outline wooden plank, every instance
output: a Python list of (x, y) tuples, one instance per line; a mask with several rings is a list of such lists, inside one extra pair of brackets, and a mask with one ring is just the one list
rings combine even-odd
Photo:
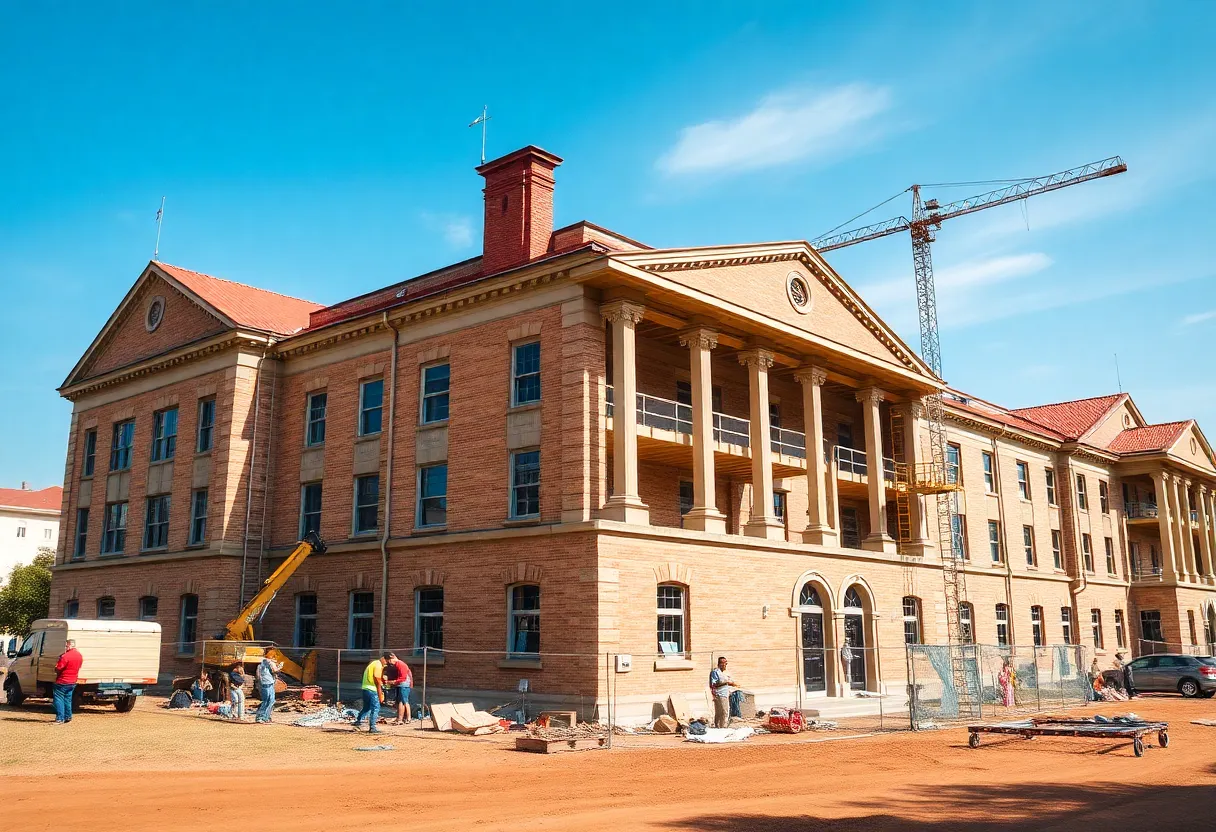
[(537, 753), (557, 753), (565, 751), (591, 750), (605, 748), (607, 741), (605, 737), (586, 737), (566, 739), (548, 739), (532, 737), (517, 737), (516, 742), (516, 750)]

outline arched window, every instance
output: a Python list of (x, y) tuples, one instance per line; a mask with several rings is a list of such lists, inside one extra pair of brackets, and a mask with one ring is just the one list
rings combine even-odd
[(508, 614), (508, 652), (513, 655), (523, 655), (538, 654), (540, 650), (540, 586), (532, 584), (523, 584), (510, 587), (508, 594), (509, 609)]
[(801, 589), (799, 600), (799, 605), (806, 607), (823, 607), (820, 596), (817, 589), (813, 583), (807, 582)]
[(959, 606), (959, 615), (960, 635), (963, 643), (967, 643), (971, 644), (975, 643), (974, 622), (974, 610), (973, 605), (967, 602), (962, 602)]
[(843, 606), (847, 608), (862, 608), (862, 601), (856, 585), (848, 587), (845, 593)]
[(687, 594), (684, 585), (668, 583), (657, 585), (657, 637), (659, 654), (664, 657), (681, 657), (685, 656), (687, 624), (686, 607)]
[(904, 635), (905, 644), (919, 644), (922, 640), (920, 613), (920, 602), (918, 598), (911, 596), (905, 596), (902, 600)]
[(97, 618), (102, 619), (115, 618), (115, 609), (116, 605), (113, 597), (102, 597), (97, 600)]

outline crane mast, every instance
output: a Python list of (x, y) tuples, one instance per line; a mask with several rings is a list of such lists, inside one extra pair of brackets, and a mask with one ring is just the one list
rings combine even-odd
[[(922, 358), (938, 378), (943, 378), (936, 295), (931, 246), (944, 220), (1028, 198), (1038, 194), (1124, 172), (1128, 169), (1121, 158), (1117, 156), (1045, 176), (1005, 182), (1004, 186), (979, 195), (941, 205), (936, 199), (922, 200), (921, 185), (912, 185), (912, 218), (898, 217), (822, 238), (810, 244), (822, 253), (908, 230), (911, 238)], [(939, 392), (924, 399), (925, 419), (929, 436), (929, 462), (917, 466), (897, 465), (897, 504), (916, 495), (935, 496), (939, 553), (941, 558), (949, 645), (956, 648), (974, 640), (973, 633), (962, 633), (961, 604), (966, 598), (965, 572), (960, 567), (961, 548), (955, 546), (954, 532), (959, 484), (958, 472), (949, 470), (943, 395)], [(960, 714), (973, 709), (978, 692), (969, 681), (967, 649), (951, 649), (952, 676)], [(899, 507), (901, 544), (904, 548), (907, 510)]]

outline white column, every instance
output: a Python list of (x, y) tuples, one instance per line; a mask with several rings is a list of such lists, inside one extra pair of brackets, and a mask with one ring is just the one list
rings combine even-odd
[(613, 494), (609, 497), (600, 513), (601, 518), (645, 525), (649, 523), (648, 508), (639, 498), (638, 479), (636, 390), (636, 351), (635, 326), (643, 317), (644, 307), (639, 304), (616, 299), (601, 306), (601, 315), (609, 321), (612, 329), (613, 358), (612, 379), (614, 389), (613, 446)]
[(1180, 477), (1176, 477), (1179, 504), (1178, 523), (1183, 544), (1182, 548), (1184, 569), (1182, 570), (1189, 580), (1197, 581), (1195, 562), (1194, 536), (1191, 524), (1190, 503), (1190, 487), (1191, 481)]
[(755, 347), (739, 354), (739, 362), (748, 367), (750, 408), (749, 445), (752, 463), (752, 502), (750, 518), (744, 529), (745, 535), (775, 540), (785, 540), (784, 526), (774, 517), (773, 496), (773, 483), (769, 400), (768, 371), (773, 363), (773, 352)]
[(887, 531), (887, 513), (882, 451), (882, 437), (880, 405), (886, 396), (881, 390), (872, 387), (859, 390), (855, 398), (862, 404), (866, 444), (870, 523), (870, 533), (863, 542), (863, 548), (876, 551), (893, 552), (897, 551), (897, 544)]
[(1209, 502), (1210, 494), (1206, 485), (1201, 483), (1197, 487), (1197, 496), (1200, 526), (1199, 532), (1200, 538), (1200, 549), (1202, 557), (1203, 577), (1209, 577), (1213, 575), (1213, 552), (1211, 542), (1211, 526), (1213, 518), (1209, 510)]
[(823, 454), (822, 386), (826, 383), (826, 370), (812, 366), (799, 369), (794, 376), (802, 384), (807, 468), (808, 504), (808, 524), (801, 537), (805, 543), (833, 546), (838, 545), (838, 533), (828, 521), (827, 466)]
[(1162, 553), (1162, 575), (1177, 580), (1178, 576), (1172, 517), (1173, 489), (1170, 475), (1162, 470), (1153, 474), (1157, 502), (1160, 544)]
[(694, 506), (684, 517), (684, 527), (719, 534), (726, 534), (726, 516), (716, 508), (716, 493), (713, 432), (711, 351), (717, 346), (718, 333), (706, 328), (695, 328), (680, 334), (680, 344), (689, 348), (693, 431), (693, 468)]
[(1207, 496), (1208, 502), (1208, 519), (1209, 527), (1208, 531), (1209, 541), (1209, 546), (1212, 556), (1209, 561), (1209, 576), (1216, 583), (1216, 489), (1210, 489)]

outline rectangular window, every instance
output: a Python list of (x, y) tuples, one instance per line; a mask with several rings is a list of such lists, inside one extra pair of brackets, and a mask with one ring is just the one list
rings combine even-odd
[(1003, 562), (1003, 548), (1001, 538), (1000, 522), (990, 520), (988, 523), (988, 534), (989, 538), (991, 559), (993, 563), (999, 563)]
[(968, 560), (969, 557), (966, 540), (966, 520), (965, 515), (952, 513), (951, 518), (952, 546), (954, 555), (957, 560)]
[(1026, 558), (1026, 562), (1028, 566), (1037, 566), (1037, 558), (1034, 545), (1034, 531), (1032, 526), (1024, 525), (1023, 530), (1023, 534), (1024, 550)]
[(1188, 625), (1190, 638), (1190, 642), (1193, 646), (1198, 644), (1198, 639), (1194, 610), (1187, 609)]
[(786, 492), (774, 492), (773, 499), (773, 505), (774, 515), (777, 520), (784, 525), (786, 518), (786, 512), (787, 496)]
[(317, 640), (317, 598), (315, 594), (308, 593), (296, 596), (296, 613), (293, 645), (298, 648), (311, 648), (316, 646)]
[(948, 483), (955, 484), (961, 482), (961, 449), (959, 445), (951, 443), (946, 446), (946, 474)]
[(1116, 645), (1119, 648), (1124, 648), (1126, 645), (1124, 615), (1122, 610), (1115, 610), (1114, 614)]
[(150, 462), (156, 462), (174, 459), (175, 454), (178, 412), (176, 407), (154, 413), (153, 440)]
[(1051, 536), (1053, 559), (1053, 565), (1055, 569), (1063, 569), (1062, 554), (1062, 538), (1060, 530), (1052, 529)]
[(16, 538), (25, 538), (26, 536), (27, 528), (23, 521), (21, 521), (16, 530)]
[(120, 471), (129, 469), (131, 462), (131, 449), (133, 444), (135, 424), (134, 420), (127, 420), (113, 425), (113, 432), (110, 459), (110, 471)]
[(902, 600), (902, 606), (905, 644), (917, 644), (921, 643), (920, 607), (919, 600), (911, 596), (905, 596)]
[(102, 554), (120, 553), (124, 551), (128, 508), (128, 502), (106, 504), (103, 529)]
[(1101, 616), (1101, 611), (1098, 609), (1091, 609), (1091, 627), (1093, 643), (1094, 648), (1099, 650), (1103, 649), (1103, 640)]
[(962, 643), (969, 644), (973, 644), (975, 640), (973, 620), (973, 608), (970, 603), (962, 602), (959, 607), (959, 612), (960, 634)]
[(215, 416), (215, 398), (208, 398), (199, 401), (198, 408), (198, 424), (196, 434), (196, 452), (203, 453), (210, 451), (213, 445), (213, 440)]
[(841, 507), (841, 543), (844, 548), (860, 549), (861, 545), (859, 517), (857, 510), (851, 507)]
[(314, 446), (323, 444), (325, 440), (327, 401), (327, 392), (310, 393), (307, 398), (306, 417), (306, 446)]
[(384, 390), (383, 378), (363, 382), (360, 386), (360, 401), (359, 436), (377, 434), (382, 431), (382, 417)]
[(424, 424), (447, 420), (449, 416), (450, 372), (450, 363), (425, 367), (422, 372), (422, 399), (421, 420)]
[(208, 489), (200, 489), (193, 492), (191, 503), (190, 531), (188, 541), (189, 545), (200, 545), (206, 540), (206, 529), (208, 509)]
[(1032, 633), (1033, 643), (1036, 646), (1044, 646), (1045, 640), (1043, 626), (1042, 607), (1038, 606), (1032, 606), (1030, 611), (1031, 613)]
[(353, 592), (350, 596), (349, 629), (348, 648), (359, 650), (372, 650), (373, 636), (374, 608), (374, 592)]
[(1106, 567), (1109, 575), (1113, 576), (1117, 573), (1114, 545), (1112, 537), (1106, 537), (1104, 540), (1106, 560)]
[(97, 433), (96, 428), (85, 432), (84, 439), (83, 468), (83, 477), (90, 477), (94, 474), (95, 462)]
[(1099, 480), (1099, 492), (1100, 508), (1102, 513), (1109, 513), (1110, 509), (1109, 500), (1109, 490), (1108, 483), (1103, 480)]
[(1091, 538), (1088, 533), (1083, 533), (1081, 537), (1083, 560), (1085, 570), (1090, 573), (1094, 572), (1094, 565)]
[(442, 587), (417, 588), (415, 595), (415, 649), (428, 648), (438, 650), (443, 650), (444, 591)]
[(1072, 622), (1071, 615), (1071, 608), (1067, 607), (1061, 607), (1061, 616), (1062, 636), (1064, 644), (1073, 644)]
[(1161, 616), (1159, 610), (1141, 610), (1140, 615), (1142, 639), (1146, 641), (1160, 643), (1164, 642), (1161, 625)]
[(540, 468), (540, 450), (513, 453), (511, 457), (511, 471), (510, 518), (515, 519), (532, 517), (540, 515), (539, 498)]
[(78, 600), (68, 600), (64, 605), (63, 617), (67, 619), (73, 619), (77, 618), (79, 610), (79, 604)]
[(145, 621), (156, 621), (158, 613), (158, 598), (153, 596), (145, 596), (140, 598), (139, 603), (139, 619)]
[(114, 598), (110, 597), (98, 598), (97, 605), (97, 618), (102, 619), (113, 619), (116, 614), (116, 603)]
[(301, 491), (301, 514), (299, 539), (303, 539), (309, 532), (320, 533), (322, 504), (322, 482), (317, 482), (302, 484)]
[(659, 655), (666, 657), (683, 657), (685, 652), (685, 593), (682, 585), (662, 584), (657, 587), (657, 638)]
[(1054, 506), (1058, 503), (1056, 501), (1055, 484), (1055, 478), (1054, 469), (1049, 467), (1045, 469), (1046, 494), (1049, 505)]
[(538, 654), (540, 647), (540, 587), (536, 585), (522, 585), (512, 587), (509, 592), (509, 652), (513, 655)]
[(780, 404), (770, 402), (769, 409), (770, 427), (780, 429), (781, 427), (781, 413)]
[(162, 495), (148, 498), (146, 503), (145, 530), (143, 545), (143, 549), (155, 549), (166, 548), (168, 544), (168, 533), (170, 510), (170, 495)]
[(84, 558), (86, 553), (89, 513), (89, 508), (81, 508), (77, 510), (76, 518), (75, 541), (73, 552), (73, 559), (80, 559)]
[(177, 649), (177, 654), (190, 654), (194, 652), (194, 644), (197, 638), (198, 598), (195, 594), (181, 596), (179, 633)]
[(374, 534), (378, 529), (379, 485), (379, 475), (356, 476), (355, 483), (354, 516), (353, 531), (354, 535), (369, 534)]
[(1076, 488), (1078, 509), (1082, 511), (1088, 511), (1088, 506), (1086, 483), (1086, 477), (1082, 474), (1078, 473), (1076, 476)]
[(694, 484), (690, 481), (682, 481), (679, 482), (679, 512), (681, 516), (685, 515), (692, 510), (694, 503)]
[(985, 491), (988, 493), (997, 493), (996, 483), (994, 473), (994, 459), (992, 453), (988, 452), (982, 452), (982, 460)]
[(540, 343), (538, 341), (514, 346), (512, 353), (512, 405), (517, 406), (539, 401), (541, 397), (540, 356)]
[(419, 471), (419, 492), (418, 523), (419, 527), (430, 526), (441, 526), (446, 524), (446, 500), (448, 468), (446, 464), (421, 467)]
[(996, 638), (998, 646), (1007, 646), (1009, 643), (1009, 609), (1007, 605), (1003, 604), (997, 604), (995, 609), (996, 631)]
[(1029, 482), (1029, 472), (1027, 463), (1020, 461), (1016, 463), (1019, 493), (1021, 499), (1027, 500), (1031, 500), (1031, 494)]

